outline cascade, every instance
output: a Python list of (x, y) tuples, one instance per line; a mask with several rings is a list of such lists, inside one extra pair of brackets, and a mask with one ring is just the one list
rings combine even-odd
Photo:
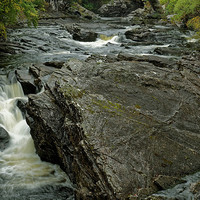
[[(26, 101), (27, 97), (24, 96), (22, 88), (20, 84), (14, 79), (10, 81), (8, 80), (7, 76), (3, 75), (0, 80), (0, 126), (7, 131), (10, 137), (9, 146), (4, 150), (0, 152), (0, 189), (1, 199), (16, 199), (16, 195), (18, 194), (20, 200), (21, 198), (21, 194), (27, 193), (23, 191), (36, 190), (39, 188), (51, 185), (62, 187), (71, 187), (70, 182), (66, 174), (56, 165), (51, 164), (46, 162), (42, 162), (39, 157), (35, 152), (34, 144), (30, 134), (30, 129), (25, 120), (20, 110), (17, 105), (17, 101)], [(67, 199), (66, 196), (62, 199)], [(51, 199), (56, 199), (52, 197)], [(53, 191), (50, 192), (54, 193)]]

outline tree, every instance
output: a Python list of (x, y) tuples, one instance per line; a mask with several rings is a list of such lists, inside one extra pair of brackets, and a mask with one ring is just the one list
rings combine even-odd
[(0, 38), (6, 38), (6, 27), (10, 26), (15, 24), (18, 20), (26, 18), (28, 23), (28, 25), (32, 25), (36, 26), (37, 24), (38, 17), (38, 13), (37, 9), (39, 9), (43, 7), (45, 0), (1, 0), (0, 5)]
[(186, 26), (191, 27), (198, 32), (197, 33), (197, 34), (200, 39), (200, 0), (161, 0), (161, 3), (166, 5), (166, 14), (174, 14), (174, 16), (171, 20), (183, 22)]

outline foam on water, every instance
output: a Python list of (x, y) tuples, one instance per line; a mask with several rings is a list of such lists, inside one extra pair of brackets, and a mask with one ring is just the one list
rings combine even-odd
[(20, 110), (17, 106), (17, 102), (20, 100), (25, 101), (26, 99), (23, 93), (21, 86), (18, 82), (10, 83), (5, 75), (1, 77), (0, 92), (0, 126), (4, 128), (8, 132), (10, 136), (10, 140), (9, 147), (0, 153), (0, 177), (5, 181), (0, 186), (2, 190), (3, 187), (8, 194), (15, 188), (36, 188), (42, 186), (46, 184), (61, 184), (70, 185), (70, 182), (66, 174), (61, 170), (59, 166), (51, 164), (46, 162), (42, 162), (39, 157), (35, 152), (34, 144), (30, 134), (30, 129), (25, 120)]

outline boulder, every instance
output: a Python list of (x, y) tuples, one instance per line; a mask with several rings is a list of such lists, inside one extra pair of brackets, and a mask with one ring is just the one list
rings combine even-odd
[(52, 67), (56, 68), (61, 69), (64, 63), (65, 62), (51, 61), (49, 62), (45, 62), (44, 65), (51, 67)]
[(0, 151), (2, 151), (9, 145), (9, 141), (10, 137), (7, 131), (2, 127), (0, 127)]
[(137, 196), (141, 199), (163, 188), (167, 188), (173, 185), (182, 177), (200, 169), (200, 140), (199, 136), (200, 112), (199, 108), (200, 98), (200, 80), (198, 74), (191, 70), (171, 65), (170, 69), (167, 65), (157, 67), (153, 62), (133, 60), (114, 60), (108, 63), (93, 59), (85, 61), (71, 59), (60, 68), (49, 74), (49, 78), (45, 80), (45, 93), (29, 95), (29, 101), (27, 105), (27, 121), (31, 129), (31, 134), (34, 140), (36, 151), (43, 160), (59, 164), (64, 171), (68, 174), (73, 183), (77, 184), (76, 198), (85, 200), (102, 199), (130, 199)]
[(108, 2), (110, 3), (103, 5), (100, 9), (99, 7), (98, 13), (103, 17), (122, 17), (126, 16), (133, 11), (139, 8), (143, 8), (144, 7), (144, 3), (142, 1), (134, 0), (115, 0), (113, 1)]
[(78, 41), (89, 42), (96, 41), (98, 34), (92, 31), (86, 30), (79, 27), (78, 25), (74, 24), (72, 25), (66, 25), (65, 27), (70, 34), (72, 34), (73, 39)]

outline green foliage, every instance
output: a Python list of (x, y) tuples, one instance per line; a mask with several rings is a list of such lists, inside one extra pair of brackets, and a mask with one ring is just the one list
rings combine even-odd
[(198, 15), (198, 11), (200, 11), (200, 1), (198, 0), (178, 0), (176, 4), (175, 5), (174, 9), (174, 13), (178, 14), (176, 15), (176, 19), (180, 20), (186, 18), (194, 17), (197, 13)]
[(163, 4), (167, 7), (166, 8), (165, 10), (167, 15), (170, 14), (174, 14), (174, 16), (172, 19), (173, 21), (177, 21), (185, 23), (187, 26), (192, 28), (197, 31), (197, 36), (198, 34), (200, 39), (200, 0), (160, 0), (161, 4)]
[(38, 14), (37, 8), (38, 9), (43, 9), (43, 7), (45, 0), (1, 0), (0, 5), (0, 38), (4, 37), (5, 39), (6, 33), (6, 27), (9, 26), (14, 25), (19, 19), (23, 20), (22, 19), (26, 18), (28, 23), (28, 25), (32, 25), (37, 26)]
[(94, 4), (91, 2), (87, 0), (82, 1), (85, 3), (83, 3), (83, 7), (84, 7), (89, 10), (94, 10)]
[(6, 38), (7, 34), (6, 36), (6, 30), (4, 24), (0, 22), (0, 39), (5, 38)]
[(179, 20), (180, 20), (186, 17), (187, 16), (191, 17), (191, 18), (200, 14), (200, 1), (198, 0), (160, 0), (161, 4), (164, 4), (166, 7), (166, 14), (176, 14), (176, 19)]
[(176, 4), (177, 0), (160, 0), (160, 3), (166, 5), (166, 11), (165, 9), (166, 13), (167, 14), (173, 14), (174, 12), (174, 8)]
[(195, 30), (197, 30), (197, 32), (195, 37), (196, 39), (200, 38), (200, 17), (198, 16), (195, 17), (191, 19), (187, 22), (187, 26), (193, 28)]
[(97, 0), (99, 1), (95, 0), (81, 0), (81, 2), (79, 2), (82, 6), (89, 10), (94, 11), (94, 12), (98, 10), (102, 5), (107, 3), (111, 1), (112, 0)]

